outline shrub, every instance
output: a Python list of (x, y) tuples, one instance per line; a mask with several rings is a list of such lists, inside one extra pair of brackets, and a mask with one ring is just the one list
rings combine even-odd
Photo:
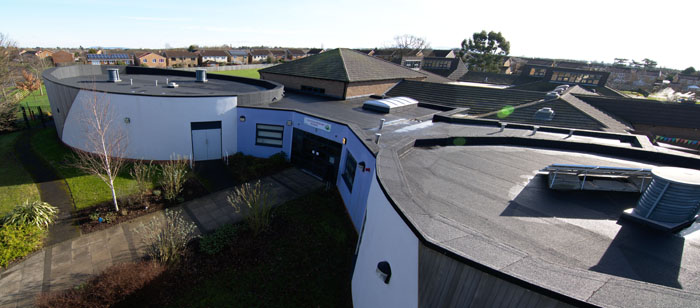
[(52, 206), (46, 202), (38, 201), (30, 201), (28, 200), (17, 206), (8, 214), (3, 219), (3, 224), (26, 225), (36, 225), (37, 227), (44, 228), (53, 222), (58, 212), (58, 208)]
[(187, 161), (179, 156), (176, 158), (171, 158), (169, 161), (162, 165), (162, 182), (165, 200), (174, 201), (183, 190), (183, 186), (186, 180), (186, 176), (188, 172)]
[(203, 236), (200, 240), (200, 250), (206, 254), (213, 255), (218, 253), (231, 244), (235, 236), (239, 229), (238, 225), (228, 224), (216, 229), (213, 233)]
[(147, 246), (147, 253), (149, 256), (163, 264), (172, 264), (178, 261), (188, 242), (195, 237), (194, 234), (196, 228), (194, 223), (185, 221), (182, 216), (180, 211), (173, 211), (166, 208), (164, 221), (159, 220), (157, 217), (152, 218), (149, 223), (136, 230), (138, 233), (142, 234), (144, 242)]
[(125, 299), (126, 297), (140, 289), (163, 273), (165, 267), (155, 262), (141, 262), (137, 263), (127, 263), (114, 265), (108, 268), (98, 276), (92, 279), (80, 287), (64, 291), (53, 292), (40, 295), (35, 303), (37, 307), (109, 307), (114, 305)]
[(139, 201), (142, 202), (145, 195), (149, 188), (152, 181), (152, 161), (147, 164), (142, 161), (140, 161), (133, 164), (132, 168), (129, 173), (132, 177), (136, 181), (139, 195)]
[(25, 256), (41, 247), (42, 241), (45, 233), (42, 228), (34, 224), (21, 225), (7, 224), (0, 228), (0, 267), (6, 267), (11, 261)]
[(267, 229), (270, 223), (271, 211), (271, 205), (269, 191), (262, 185), (260, 179), (253, 184), (247, 183), (237, 187), (227, 195), (227, 200), (235, 209), (237, 213), (241, 212), (242, 207), (248, 208), (249, 212), (246, 219), (255, 236)]

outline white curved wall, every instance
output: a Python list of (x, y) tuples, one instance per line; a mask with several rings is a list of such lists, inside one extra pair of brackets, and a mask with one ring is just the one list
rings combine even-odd
[[(395, 211), (380, 188), (375, 176), (371, 184), (368, 198), (365, 222), (352, 281), (352, 295), (354, 307), (398, 307), (405, 308), (418, 307), (418, 239)], [(376, 273), (377, 264), (382, 261), (386, 261), (390, 264), (392, 275), (389, 284), (385, 284)]]
[[(128, 143), (125, 157), (133, 159), (162, 160), (168, 160), (173, 154), (190, 157), (192, 150), (191, 129), (190, 122), (221, 121), (222, 129), (222, 152), (226, 152), (230, 155), (237, 151), (236, 133), (237, 113), (237, 98), (232, 96), (228, 97), (161, 97), (104, 93), (97, 93), (97, 97), (104, 102), (108, 102), (113, 112), (114, 123), (123, 129), (127, 133)], [(63, 142), (78, 149), (87, 150), (85, 140), (86, 131), (84, 121), (87, 117), (85, 110), (85, 103), (96, 96), (93, 91), (80, 90), (67, 116), (61, 138)], [(127, 117), (131, 120), (128, 124), (123, 120)]]

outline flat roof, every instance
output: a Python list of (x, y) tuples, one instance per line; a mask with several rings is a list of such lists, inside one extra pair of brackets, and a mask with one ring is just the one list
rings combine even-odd
[[(219, 96), (234, 95), (237, 93), (246, 93), (264, 90), (266, 89), (259, 86), (231, 81), (224, 80), (210, 79), (205, 83), (196, 82), (194, 77), (188, 77), (169, 75), (152, 75), (130, 74), (120, 73), (121, 82), (108, 82), (106, 74), (87, 76), (83, 76), (61, 79), (63, 84), (79, 88), (92, 90), (93, 89), (106, 92), (124, 94), (134, 94), (164, 96)], [(169, 88), (166, 82), (174, 82), (178, 84), (178, 88)], [(156, 87), (156, 79), (158, 82)]]
[(694, 226), (679, 234), (663, 233), (635, 223), (619, 220), (623, 211), (636, 205), (641, 193), (578, 191), (558, 191), (549, 189), (545, 175), (539, 175), (538, 170), (555, 163), (643, 168), (652, 168), (654, 164), (602, 155), (504, 144), (505, 145), (413, 147), (398, 155), (380, 155), (378, 165), (379, 178), (402, 213), (427, 240), (462, 257), (537, 285), (592, 304), (606, 306), (657, 306), (676, 307), (697, 305), (700, 300), (700, 232), (692, 232), (698, 227)]
[[(232, 96), (267, 90), (280, 85), (268, 81), (211, 74), (207, 74), (207, 82), (196, 82), (195, 73), (191, 72), (167, 69), (150, 69), (138, 67), (119, 67), (120, 82), (108, 82), (107, 69), (116, 67), (112, 66), (97, 66), (83, 65), (79, 66), (60, 67), (48, 70), (44, 73), (44, 77), (60, 84), (76, 88), (122, 94), (131, 94), (157, 96), (173, 96), (184, 97), (191, 96), (195, 97), (202, 96)], [(170, 82), (175, 82), (179, 86), (171, 89), (166, 85)]]

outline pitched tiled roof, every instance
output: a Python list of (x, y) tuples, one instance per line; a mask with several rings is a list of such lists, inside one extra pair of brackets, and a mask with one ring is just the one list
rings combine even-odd
[(515, 106), (536, 101), (544, 98), (546, 93), (504, 89), (499, 89), (480, 87), (476, 87), (404, 80), (387, 92), (386, 94), (393, 97), (400, 96), (407, 96), (415, 99), (421, 102), (450, 107), (465, 107), (469, 108), (469, 114), (485, 114), (493, 111), (497, 111), (506, 106)]
[(333, 49), (317, 55), (311, 56), (283, 64), (270, 67), (260, 70), (261, 73), (269, 73), (294, 76), (351, 82), (377, 80), (400, 79), (425, 78), (426, 75), (408, 68), (375, 58), (347, 49)]
[(553, 60), (545, 59), (529, 59), (527, 62), (528, 65), (535, 65), (548, 66), (552, 66), (554, 62)]
[(251, 51), (251, 55), (256, 56), (266, 56), (270, 54), (270, 50), (266, 49), (255, 49)]
[(197, 57), (197, 54), (184, 50), (168, 50), (164, 52), (165, 57)]
[(482, 83), (500, 85), (513, 85), (520, 76), (521, 75), (507, 74), (493, 73), (483, 72), (469, 71), (458, 79), (459, 81), (468, 82)]
[(296, 56), (304, 56), (306, 54), (303, 50), (299, 49), (288, 49), (288, 51), (291, 55)]
[(270, 51), (273, 55), (278, 57), (282, 56), (286, 56), (286, 51), (284, 50), (270, 50)]
[(246, 56), (248, 55), (248, 51), (246, 50), (229, 50), (228, 53), (233, 56)]
[(123, 59), (130, 59), (130, 57), (126, 54), (87, 54), (87, 59), (90, 60), (104, 60)]
[(204, 57), (225, 57), (229, 55), (223, 50), (202, 50), (200, 54)]
[(635, 125), (639, 124), (676, 127), (700, 129), (700, 105), (690, 104), (668, 103), (644, 99), (581, 95), (576, 95), (576, 97), (599, 109)]

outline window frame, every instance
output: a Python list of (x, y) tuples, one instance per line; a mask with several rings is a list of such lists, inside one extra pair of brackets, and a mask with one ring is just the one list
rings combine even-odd
[[(348, 150), (346, 152), (345, 164), (341, 176), (343, 180), (348, 188), (350, 193), (352, 193), (354, 183), (354, 179), (356, 174), (357, 168), (357, 161)], [(352, 173), (352, 175), (349, 174)]]
[[(284, 125), (279, 125), (260, 123), (256, 123), (255, 144), (257, 146), (264, 146), (282, 148), (284, 144)], [(261, 131), (263, 133), (278, 133), (280, 134), (279, 138), (268, 135), (260, 135)], [(280, 142), (279, 144), (262, 142), (260, 140), (279, 140)], [(263, 126), (263, 128), (260, 127)]]

